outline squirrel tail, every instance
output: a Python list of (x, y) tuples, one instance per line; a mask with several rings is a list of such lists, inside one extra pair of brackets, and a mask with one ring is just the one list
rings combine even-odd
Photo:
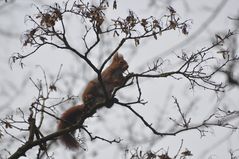
[(61, 136), (60, 137), (61, 142), (68, 148), (72, 150), (77, 150), (80, 146), (79, 142), (75, 139), (74, 134), (75, 133), (68, 133), (70, 134), (65, 134)]
[[(84, 110), (84, 106), (82, 103), (81, 105), (77, 105), (72, 107), (67, 110), (62, 114), (61, 119), (59, 122), (58, 126), (58, 130), (61, 130), (66, 128), (74, 124), (78, 121), (77, 119), (81, 116), (82, 112), (83, 108)], [(75, 132), (76, 131), (69, 133), (61, 135), (59, 138), (64, 145), (68, 148), (72, 150), (77, 149), (81, 146), (74, 136)]]

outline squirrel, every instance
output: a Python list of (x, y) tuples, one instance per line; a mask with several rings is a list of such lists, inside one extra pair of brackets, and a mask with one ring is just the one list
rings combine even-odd
[(93, 106), (97, 103), (105, 102), (105, 97), (110, 98), (112, 93), (114, 89), (123, 85), (125, 81), (125, 77), (123, 74), (128, 68), (128, 63), (124, 60), (123, 56), (117, 53), (116, 53), (113, 58), (112, 62), (101, 74), (103, 84), (105, 88), (106, 92), (104, 93), (102, 84), (99, 82), (98, 78), (96, 78), (88, 83), (83, 93), (82, 98), (85, 105)]
[[(105, 88), (106, 92), (103, 91), (103, 88), (101, 82), (96, 78), (90, 81), (83, 92), (82, 96), (83, 102), (84, 104), (74, 106), (65, 111), (62, 115), (58, 124), (58, 130), (61, 130), (66, 128), (73, 124), (75, 124), (85, 112), (86, 109), (90, 107), (95, 107), (100, 103), (104, 103), (106, 98), (105, 97), (111, 98), (112, 92), (117, 88), (122, 86), (125, 82), (126, 78), (123, 74), (128, 68), (128, 64), (126, 60), (124, 60), (123, 56), (117, 53), (113, 56), (113, 58), (112, 62), (101, 74), (102, 81)], [(75, 131), (70, 133), (60, 136), (60, 140), (64, 143), (65, 146), (72, 150), (76, 149), (80, 147), (80, 145), (74, 136)], [(98, 108), (92, 108), (95, 110)], [(110, 108), (111, 106), (107, 107)]]

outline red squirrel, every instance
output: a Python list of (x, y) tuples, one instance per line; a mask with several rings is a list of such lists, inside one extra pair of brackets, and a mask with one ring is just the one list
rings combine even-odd
[[(125, 82), (126, 77), (122, 74), (128, 69), (128, 63), (124, 60), (123, 56), (116, 53), (113, 57), (112, 63), (101, 73), (102, 81), (104, 85), (106, 92), (104, 93), (102, 85), (99, 81), (98, 78), (96, 78), (90, 81), (83, 92), (82, 98), (84, 104), (78, 105), (72, 107), (67, 110), (62, 114), (61, 119), (58, 125), (58, 130), (64, 129), (68, 127), (72, 124), (76, 124), (80, 117), (85, 111), (87, 107), (93, 107), (98, 105), (98, 103), (104, 103), (105, 101), (105, 97), (106, 97), (105, 93), (107, 94), (108, 98), (111, 98), (112, 92), (113, 92), (115, 88), (122, 87)], [(81, 146), (75, 138), (74, 135), (75, 131), (70, 133), (60, 136), (60, 140), (64, 143), (66, 147), (73, 150), (78, 148)], [(97, 109), (96, 107), (95, 110)]]
[[(111, 64), (103, 71), (101, 75), (102, 79), (108, 98), (110, 98), (112, 93), (114, 89), (123, 85), (125, 81), (125, 77), (123, 76), (124, 70), (125, 72), (128, 68), (128, 63), (124, 60), (123, 56), (116, 53), (113, 58), (113, 60)], [(103, 90), (102, 84), (99, 82), (98, 78), (95, 78), (95, 79), (89, 82), (86, 87), (83, 93), (82, 98), (85, 105), (93, 106), (97, 103), (105, 102), (105, 94)]]

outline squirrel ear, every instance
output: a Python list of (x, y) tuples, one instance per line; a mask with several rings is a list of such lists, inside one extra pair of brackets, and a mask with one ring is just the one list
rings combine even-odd
[(117, 52), (116, 52), (113, 58), (113, 61), (119, 61), (123, 59), (123, 55), (122, 55)]
[(119, 59), (119, 57), (120, 57), (118, 52), (116, 52), (113, 58), (113, 61), (115, 61)]

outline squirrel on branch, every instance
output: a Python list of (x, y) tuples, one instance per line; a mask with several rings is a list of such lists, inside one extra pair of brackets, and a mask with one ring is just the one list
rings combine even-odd
[[(100, 103), (104, 103), (106, 100), (111, 98), (112, 94), (115, 89), (124, 85), (125, 83), (126, 78), (123, 74), (128, 68), (128, 63), (124, 60), (123, 56), (117, 53), (113, 56), (113, 58), (112, 62), (101, 74), (101, 83), (98, 78), (96, 78), (90, 81), (83, 92), (82, 98), (84, 104), (78, 105), (72, 107), (67, 110), (62, 114), (60, 122), (58, 124), (58, 130), (61, 130), (66, 128), (72, 125), (77, 123), (80, 120), (84, 120), (86, 119), (81, 119), (82, 115), (87, 116), (87, 110), (91, 110), (95, 111), (103, 106), (99, 107)], [(60, 135), (60, 139), (64, 144), (65, 146), (72, 150), (77, 149), (81, 146), (74, 136), (75, 132), (68, 133), (61, 136)], [(112, 106), (108, 106), (109, 108)]]

